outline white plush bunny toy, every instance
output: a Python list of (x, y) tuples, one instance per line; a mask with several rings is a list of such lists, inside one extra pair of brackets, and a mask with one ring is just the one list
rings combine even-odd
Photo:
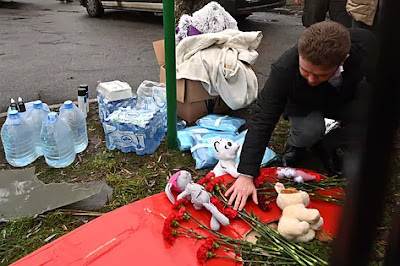
[(282, 215), (278, 224), (278, 232), (287, 239), (297, 242), (306, 242), (312, 240), (315, 236), (315, 231), (321, 229), (323, 223), (323, 219), (317, 209), (306, 209), (310, 201), (309, 195), (305, 192), (292, 188), (285, 189), (284, 184), (277, 182), (274, 189), (278, 192), (277, 204), (282, 210)]

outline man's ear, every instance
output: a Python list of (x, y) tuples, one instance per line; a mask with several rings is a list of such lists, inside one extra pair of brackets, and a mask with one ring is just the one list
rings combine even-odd
[(219, 141), (215, 141), (214, 143), (214, 147), (217, 152), (219, 152), (217, 146), (217, 144), (221, 143)]
[(345, 62), (349, 56), (349, 55), (348, 53), (346, 57), (340, 65), (341, 66), (343, 66)]

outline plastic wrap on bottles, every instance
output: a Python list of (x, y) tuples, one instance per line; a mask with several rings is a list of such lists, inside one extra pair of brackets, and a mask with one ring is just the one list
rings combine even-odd
[(161, 112), (163, 119), (163, 123), (166, 131), (167, 121), (167, 110), (166, 93), (166, 89), (165, 84), (146, 80), (139, 85), (137, 92), (137, 98), (138, 96), (137, 105), (137, 109), (152, 110), (158, 110)]
[[(247, 130), (245, 130), (238, 135), (233, 138), (233, 142), (234, 141), (240, 145), (237, 158), (237, 162), (238, 164), (240, 160), (240, 156), (242, 149), (245, 137), (246, 133), (247, 135)], [(276, 157), (276, 153), (274, 151), (267, 147), (263, 156), (261, 164), (262, 165), (268, 162), (275, 157)]]
[(146, 110), (127, 107), (128, 108), (120, 108), (109, 115), (103, 124), (104, 132), (105, 130), (107, 148), (111, 150), (115, 149), (119, 149), (123, 152), (135, 152), (139, 155), (150, 154), (154, 153), (159, 146), (165, 134), (162, 116), (160, 110)]
[(113, 112), (121, 108), (131, 107), (132, 108), (136, 106), (137, 100), (136, 96), (132, 96), (131, 98), (123, 99), (114, 101), (110, 101), (106, 99), (102, 93), (98, 92), (98, 97), (97, 95), (98, 103), (99, 117), (101, 122), (104, 122), (107, 117)]
[(180, 131), (186, 128), (187, 124), (188, 123), (184, 120), (181, 120), (177, 122), (177, 130)]
[(244, 124), (245, 124), (245, 120), (240, 118), (232, 117), (231, 117), (227, 115), (222, 115), (210, 114), (197, 120), (196, 124), (201, 127), (210, 129), (214, 130), (223, 131), (237, 132), (240, 127)]
[[(195, 145), (191, 148), (192, 156), (195, 159), (196, 169), (201, 169), (211, 167), (218, 163), (218, 159), (215, 153), (214, 146), (214, 142), (221, 139), (221, 134), (210, 133), (209, 134), (205, 134), (199, 138), (194, 137)], [(223, 138), (233, 139), (234, 135), (225, 134), (227, 135), (223, 135)]]
[(221, 138), (223, 138), (227, 135), (234, 137), (237, 134), (233, 132), (228, 132), (218, 131), (200, 127), (201, 126), (193, 126), (181, 130), (177, 132), (177, 136), (178, 148), (182, 151), (186, 151), (191, 149), (196, 143), (196, 142), (201, 141), (202, 136), (206, 134), (210, 134), (212, 133), (221, 136)]
[(135, 96), (131, 88), (127, 82), (122, 82), (118, 80), (114, 80), (114, 81), (107, 82), (103, 82), (99, 83), (97, 87), (97, 91), (102, 94), (107, 101), (115, 101), (127, 99), (132, 98)]

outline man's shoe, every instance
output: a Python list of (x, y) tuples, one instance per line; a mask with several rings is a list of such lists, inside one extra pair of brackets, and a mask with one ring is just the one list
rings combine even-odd
[(300, 148), (288, 145), (287, 145), (285, 153), (282, 157), (282, 165), (285, 167), (295, 167), (300, 161), (304, 154), (305, 150), (305, 148)]
[(338, 155), (337, 156), (336, 150), (328, 150), (323, 147), (324, 146), (319, 143), (313, 147), (313, 151), (317, 154), (323, 164), (324, 168), (328, 171), (328, 175), (333, 176), (333, 175), (342, 176), (342, 162)]

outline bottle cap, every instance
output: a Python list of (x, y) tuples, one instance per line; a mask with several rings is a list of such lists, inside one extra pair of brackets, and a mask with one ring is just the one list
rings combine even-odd
[(12, 105), (12, 103), (15, 103), (15, 101), (12, 97), (10, 101)]
[(18, 111), (16, 110), (10, 110), (8, 113), (9, 117), (13, 119), (17, 117), (18, 117)]
[(84, 84), (82, 84), (81, 83), (80, 88), (84, 88), (87, 92), (88, 90), (88, 85)]
[(48, 124), (53, 124), (57, 122), (58, 118), (58, 114), (55, 112), (51, 112), (47, 115), (46, 119), (48, 122)]
[(37, 100), (33, 102), (33, 108), (36, 109), (41, 109), (42, 107), (42, 101), (41, 100)]
[(84, 88), (79, 88), (78, 91), (78, 96), (86, 96), (86, 89)]
[(18, 102), (23, 102), (23, 101), (21, 97), (18, 97)]
[(73, 102), (70, 100), (68, 100), (64, 102), (64, 108), (67, 109), (71, 109), (73, 106)]

